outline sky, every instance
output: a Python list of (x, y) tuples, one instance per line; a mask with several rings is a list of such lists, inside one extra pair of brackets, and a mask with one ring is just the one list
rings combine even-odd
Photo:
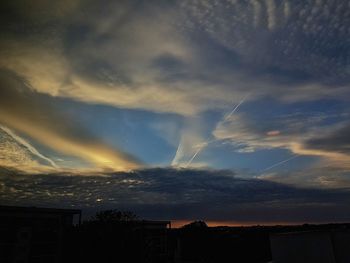
[(245, 0), (111, 1), (69, 0), (5, 1), (0, 4), (0, 204), (9, 205), (80, 208), (88, 215), (103, 209), (118, 209), (131, 210), (148, 219), (169, 219), (183, 222), (197, 219), (234, 224), (258, 224), (350, 221), (350, 2), (338, 0)]

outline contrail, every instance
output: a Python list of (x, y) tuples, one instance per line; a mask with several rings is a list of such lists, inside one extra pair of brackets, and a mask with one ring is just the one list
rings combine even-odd
[(294, 155), (291, 157), (285, 160), (281, 161), (277, 163), (262, 170), (262, 172), (264, 172), (276, 167), (285, 163), (289, 161), (298, 157), (300, 156), (298, 155), (294, 154), (296, 155)]
[(22, 145), (27, 149), (34, 155), (46, 161), (51, 164), (52, 167), (57, 168), (59, 168), (58, 167), (54, 161), (47, 157), (42, 154), (38, 151), (30, 144), (22, 138), (14, 133), (13, 131), (8, 128), (3, 126), (0, 123), (0, 129), (1, 129), (14, 139), (17, 142)]
[[(185, 168), (189, 166), (195, 158), (200, 152), (202, 150), (211, 142), (217, 141), (216, 139), (209, 141), (210, 137), (210, 136), (201, 144), (203, 144), (194, 154), (185, 166)], [(225, 122), (237, 111), (241, 104), (245, 101), (249, 94), (247, 94), (235, 105), (229, 114), (228, 114), (224, 117), (223, 122)]]
[(177, 165), (177, 157), (179, 153), (181, 144), (182, 143), (181, 140), (180, 141), (177, 148), (175, 155), (171, 163), (172, 166)]
[(205, 146), (201, 146), (203, 147), (199, 147), (199, 148), (188, 162), (185, 166), (186, 169), (191, 163), (194, 159)]
[(223, 121), (225, 122), (226, 121), (232, 116), (239, 107), (245, 100), (248, 96), (250, 94), (248, 94), (242, 98), (239, 102), (228, 115), (227, 114)]

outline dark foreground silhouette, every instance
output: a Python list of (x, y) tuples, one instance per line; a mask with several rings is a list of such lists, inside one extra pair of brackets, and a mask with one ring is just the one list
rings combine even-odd
[[(295, 226), (265, 226), (243, 227), (209, 227), (202, 221), (196, 221), (178, 229), (171, 229), (170, 221), (155, 221), (141, 220), (134, 213), (112, 210), (99, 212), (90, 220), (80, 223), (81, 212), (77, 210), (7, 207), (1, 206), (0, 211), (0, 262), (133, 262), (218, 262), (266, 262), (301, 262), (335, 263), (350, 262), (350, 224), (305, 225)], [(74, 216), (78, 217), (74, 222)]]

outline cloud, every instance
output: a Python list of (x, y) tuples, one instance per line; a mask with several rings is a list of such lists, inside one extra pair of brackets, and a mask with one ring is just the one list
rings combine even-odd
[[(160, 113), (174, 113), (185, 117), (188, 121), (182, 132), (180, 143), (172, 164), (178, 165), (188, 160), (197, 150), (196, 146), (204, 141), (203, 132), (191, 127), (190, 120), (210, 111), (225, 111), (251, 91), (250, 102), (271, 98), (282, 107), (301, 102), (310, 103), (323, 99), (331, 99), (338, 102), (350, 99), (348, 58), (349, 48), (346, 40), (350, 38), (347, 2), (293, 1), (183, 1), (169, 3), (142, 1), (105, 1), (101, 4), (76, 1), (52, 1), (53, 9), (43, 2), (2, 1), (4, 13), (1, 17), (0, 64), (4, 71), (11, 72), (28, 88), (19, 88), (26, 91), (22, 94), (5, 88), (2, 95), (18, 105), (18, 110), (3, 99), (7, 112), (0, 118), (10, 127), (20, 131), (58, 151), (81, 157), (98, 165), (109, 166), (114, 162), (117, 169), (138, 167), (140, 163), (120, 150), (110, 149), (82, 128), (76, 129), (71, 120), (62, 121), (64, 127), (39, 117), (34, 111), (46, 110), (52, 106), (38, 107), (46, 100), (56, 101), (62, 98), (90, 104), (102, 104), (124, 109), (135, 109)], [(216, 139), (232, 141), (241, 152), (278, 148), (288, 149), (297, 154), (318, 156), (334, 162), (338, 159), (343, 166), (348, 160), (348, 155), (343, 152), (328, 150), (306, 145), (305, 141), (313, 139), (315, 131), (305, 127), (298, 133), (290, 125), (285, 129), (280, 128), (281, 123), (275, 123), (263, 130), (238, 116), (232, 123), (220, 123), (214, 133)], [(56, 110), (47, 110), (52, 120), (62, 119)], [(269, 132), (277, 130), (274, 136), (266, 136)], [(35, 101), (28, 106), (28, 98)]]
[[(6, 127), (5, 127), (0, 124), (0, 130), (7, 133), (7, 134), (19, 144), (23, 146), (32, 154), (47, 162), (48, 164), (54, 168), (58, 168), (57, 164), (54, 161), (40, 153), (39, 151), (28, 142), (27, 141), (16, 134), (11, 130)], [(8, 156), (7, 152), (3, 155)]]
[(9, 170), (2, 171), (0, 178), (0, 195), (2, 202), (15, 205), (27, 205), (82, 208), (86, 211), (95, 211), (99, 209), (115, 208), (120, 209), (131, 209), (142, 216), (155, 219), (184, 219), (229, 220), (263, 222), (296, 222), (301, 221), (314, 222), (340, 220), (348, 220), (349, 193), (348, 189), (328, 189), (298, 188), (282, 184), (259, 179), (245, 179), (237, 177), (233, 171), (178, 169), (148, 169), (126, 172), (83, 175), (55, 174), (23, 175), (17, 172)]
[(266, 0), (267, 12), (268, 28), (273, 31), (276, 25), (276, 20), (275, 9), (276, 9), (274, 0)]
[(276, 172), (272, 170), (264, 173), (256, 177), (284, 184), (301, 186), (305, 187), (309, 187), (341, 189), (348, 188), (350, 185), (350, 169), (345, 169), (342, 167), (338, 167), (325, 164), (318, 164), (316, 166), (297, 171), (290, 172), (286, 171), (282, 172)]
[(298, 114), (294, 116), (271, 118), (268, 120), (260, 120), (255, 116), (241, 113), (231, 117), (227, 122), (219, 122), (213, 132), (213, 136), (218, 140), (225, 140), (230, 142), (238, 152), (252, 152), (264, 149), (285, 149), (290, 150), (293, 154), (301, 156), (314, 156), (322, 158), (323, 162), (336, 167), (342, 167), (345, 169), (349, 169), (350, 157), (348, 150), (348, 123), (339, 128), (339, 120), (332, 125), (325, 126), (325, 123), (330, 122), (333, 117), (330, 115), (308, 116), (308, 114)]
[[(28, 10), (19, 3), (5, 4), (15, 17), (3, 16), (4, 29), (1, 44), (1, 66), (15, 72), (26, 79), (32, 88), (38, 92), (57, 97), (69, 98), (88, 103), (112, 105), (116, 107), (161, 112), (170, 112), (188, 116), (215, 109), (227, 109), (227, 105), (241, 97), (249, 91), (255, 91), (249, 100), (255, 100), (263, 96), (272, 96), (287, 102), (310, 101), (331, 96), (339, 100), (348, 100), (349, 91), (347, 87), (349, 78), (346, 62), (343, 58), (348, 48), (342, 46), (343, 40), (348, 38), (348, 32), (340, 25), (348, 23), (346, 14), (337, 7), (335, 16), (324, 15), (323, 9), (336, 7), (331, 3), (314, 11), (316, 4), (285, 1), (266, 0), (265, 2), (239, 2), (181, 1), (177, 3), (154, 5), (147, 2), (123, 1), (104, 1), (103, 6), (93, 3), (65, 2), (52, 2), (59, 7), (54, 11), (45, 4), (27, 4)], [(12, 26), (16, 18), (17, 27)]]
[(195, 133), (192, 131), (183, 131), (174, 157), (171, 163), (172, 166), (177, 167), (187, 167), (189, 164), (192, 167), (208, 166), (204, 163), (192, 162), (194, 158), (202, 149), (207, 143), (200, 135), (199, 137), (199, 133)]
[[(307, 90), (309, 85), (315, 85), (321, 90), (328, 89), (331, 81), (341, 86), (340, 82), (347, 85), (349, 76), (346, 68), (347, 64), (343, 58), (347, 56), (343, 51), (349, 48), (342, 40), (349, 38), (348, 31), (340, 28), (348, 23), (347, 15), (344, 11), (347, 6), (347, 1), (341, 1), (322, 4), (320, 9), (316, 2), (280, 1), (261, 1), (261, 12), (257, 11), (257, 5), (255, 1), (245, 2), (238, 2), (232, 5), (227, 0), (216, 3), (209, 1), (187, 1), (187, 19), (200, 29), (211, 36), (216, 41), (229, 49), (238, 56), (242, 66), (247, 66), (244, 72), (249, 74), (249, 69), (255, 72), (263, 81), (267, 81), (267, 77), (277, 80), (282, 77), (292, 76), (299, 81), (304, 82), (301, 88)], [(291, 96), (294, 94), (287, 89), (289, 88), (280, 86), (279, 89)], [(336, 12), (331, 15), (323, 11), (330, 8)], [(259, 27), (256, 27), (257, 15), (259, 13)], [(330, 69), (329, 64), (335, 62), (334, 67)], [(291, 91), (299, 85), (291, 85)], [(343, 47), (336, 52), (335, 46)], [(211, 8), (206, 8), (207, 4)], [(276, 90), (276, 86), (271, 89)]]
[(318, 135), (310, 139), (305, 143), (308, 148), (312, 148), (321, 150), (335, 152), (350, 155), (350, 123), (346, 123), (340, 126), (342, 127), (337, 127), (334, 129), (329, 130)]
[(260, 1), (256, 0), (251, 0), (251, 3), (253, 7), (254, 19), (254, 23), (255, 27), (258, 27), (260, 22), (261, 16), (261, 9), (262, 9)]
[(31, 89), (25, 81), (12, 72), (2, 70), (0, 73), (1, 88), (0, 93), (0, 122), (13, 129), (25, 134), (36, 141), (58, 152), (78, 157), (90, 162), (99, 168), (109, 168), (119, 170), (132, 169), (140, 166), (140, 162), (132, 156), (127, 154), (120, 150), (108, 146), (74, 121), (67, 116), (63, 116), (54, 109), (48, 96), (41, 95)]
[[(172, 166), (177, 167), (185, 167), (189, 165), (193, 160), (191, 160), (196, 153), (201, 150), (206, 143), (207, 145), (207, 141), (205, 137), (207, 128), (203, 121), (199, 118), (189, 118), (184, 125), (180, 133), (181, 136), (177, 147), (175, 155), (171, 163)], [(196, 167), (207, 166), (207, 163), (193, 162), (191, 166)]]
[(266, 134), (266, 135), (271, 136), (276, 136), (280, 135), (280, 131), (276, 130), (270, 130), (272, 131), (268, 131)]
[(0, 165), (6, 167), (12, 167), (30, 172), (35, 172), (42, 171), (45, 167), (46, 169), (49, 167), (39, 163), (39, 162), (28, 148), (24, 146), (16, 140), (10, 135), (1, 129), (0, 132)]
[[(2, 66), (12, 70), (25, 77), (36, 91), (56, 96), (72, 98), (83, 102), (104, 104), (127, 108), (145, 109), (163, 112), (179, 112), (183, 114), (192, 114), (199, 105), (191, 106), (193, 97), (188, 99), (186, 94), (192, 90), (175, 83), (164, 89), (158, 79), (162, 76), (164, 72), (159, 72), (159, 66), (156, 62), (165, 57), (185, 62), (190, 54), (188, 49), (182, 42), (176, 31), (170, 29), (169, 23), (158, 23), (154, 20), (150, 20), (148, 16), (156, 16), (161, 20), (165, 20), (164, 16), (149, 10), (139, 14), (133, 4), (121, 1), (117, 4), (110, 2), (106, 2), (106, 7), (110, 8), (113, 12), (102, 18), (99, 14), (94, 12), (96, 6), (87, 4), (86, 9), (92, 13), (87, 20), (78, 10), (78, 15), (74, 17), (74, 24), (67, 25), (57, 18), (59, 38), (55, 38), (49, 41), (42, 41), (34, 45), (26, 38), (19, 44), (16, 38), (12, 39), (10, 35), (1, 45), (9, 51), (2, 55)], [(40, 40), (42, 35), (38, 34), (33, 41)], [(167, 38), (162, 37), (166, 34)]]

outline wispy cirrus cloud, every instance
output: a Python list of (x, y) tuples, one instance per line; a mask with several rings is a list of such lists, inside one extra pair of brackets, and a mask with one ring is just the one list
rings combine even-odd
[[(37, 157), (38, 157), (48, 163), (51, 167), (56, 168), (58, 168), (57, 164), (51, 159), (47, 157), (40, 153), (37, 149), (24, 139), (13, 132), (13, 131), (6, 127), (0, 124), (0, 131), (4, 132), (17, 142), (19, 144), (23, 146), (32, 154)], [(4, 155), (7, 159), (9, 155), (11, 155), (6, 149), (3, 154), (3, 157)], [(17, 163), (17, 165), (20, 165), (22, 163)]]
[(44, 170), (48, 170), (49, 167), (44, 165), (39, 162), (28, 148), (28, 147), (24, 146), (16, 140), (10, 135), (6, 131), (5, 133), (1, 128), (0, 133), (0, 165), (4, 167), (10, 167), (18, 169), (24, 171), (32, 172), (36, 172)]

